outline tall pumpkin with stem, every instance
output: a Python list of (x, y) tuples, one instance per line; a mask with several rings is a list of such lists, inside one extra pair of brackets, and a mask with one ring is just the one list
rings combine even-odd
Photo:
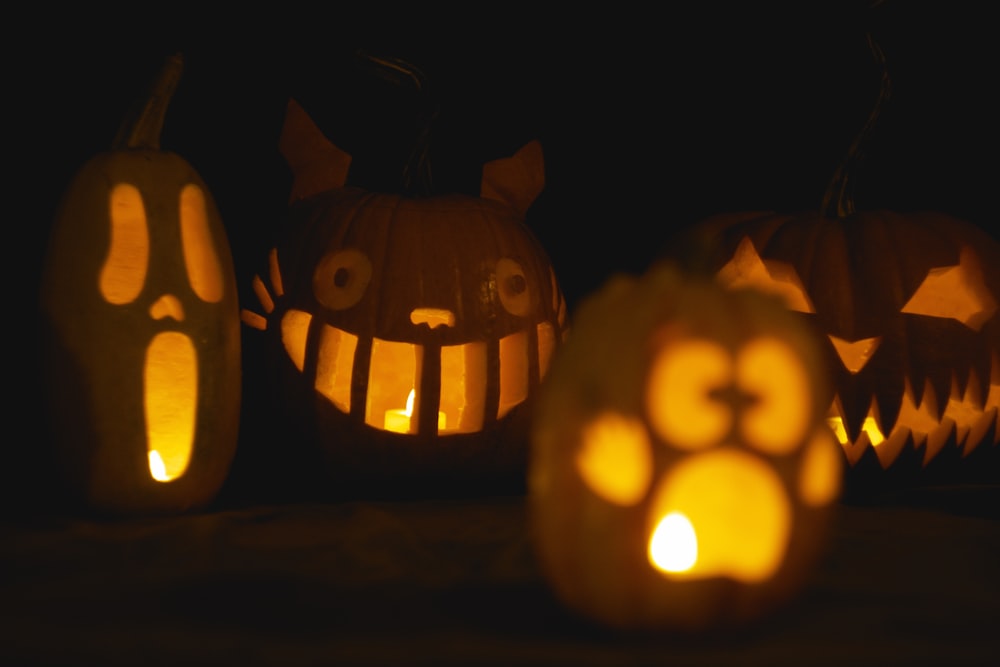
[(71, 487), (89, 508), (117, 514), (176, 512), (204, 507), (216, 496), (226, 478), (237, 444), (241, 390), (240, 330), (235, 273), (228, 239), (210, 189), (188, 161), (159, 145), (166, 112), (184, 67), (181, 54), (168, 57), (149, 91), (123, 123), (109, 151), (92, 157), (77, 171), (62, 198), (50, 236), (43, 270), (41, 304), (47, 399), (57, 458)]
[(1000, 418), (1000, 244), (980, 226), (939, 211), (858, 210), (853, 194), (864, 148), (891, 89), (884, 53), (869, 35), (869, 45), (882, 71), (878, 102), (829, 184), (819, 210), (789, 213), (770, 211), (718, 214), (696, 225), (694, 233), (715, 249), (714, 267), (719, 281), (731, 287), (749, 286), (777, 294), (827, 340), (826, 358), (837, 391), (827, 419), (841, 444), (847, 465), (848, 490), (866, 493), (893, 485), (996, 477)]

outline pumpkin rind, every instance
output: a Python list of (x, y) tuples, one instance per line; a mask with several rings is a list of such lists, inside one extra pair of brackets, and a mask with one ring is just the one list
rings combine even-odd
[[(830, 391), (814, 336), (776, 301), (752, 292), (727, 291), (707, 280), (686, 276), (670, 265), (659, 265), (642, 276), (616, 276), (583, 302), (575, 315), (573, 331), (559, 351), (538, 398), (532, 425), (529, 494), (531, 534), (543, 573), (560, 600), (585, 618), (619, 629), (695, 631), (750, 622), (786, 603), (800, 591), (823, 549), (840, 485), (840, 465), (833, 440), (822, 421)], [(668, 576), (650, 564), (651, 521), (658, 520), (657, 497), (683, 491), (685, 477), (679, 471), (731, 456), (736, 479), (743, 479), (742, 469), (759, 468), (760, 488), (787, 498), (787, 535), (766, 546), (778, 555), (771, 574), (740, 575), (739, 555), (750, 543), (715, 554), (729, 563), (703, 575)], [(726, 369), (755, 341), (768, 341), (781, 347), (804, 387), (797, 400), (806, 400), (792, 414), (800, 425), (794, 439), (760, 441), (746, 429), (751, 408), (728, 407), (721, 384), (705, 383), (706, 393), (690, 394), (682, 385), (709, 367), (698, 362), (687, 372), (658, 374), (663, 355), (705, 346)], [(593, 427), (603, 424), (617, 431), (605, 439), (600, 466), (585, 462)], [(739, 502), (727, 509), (741, 523), (771, 520)], [(710, 415), (710, 409), (724, 420), (722, 430), (698, 425), (687, 428), (687, 421)], [(694, 513), (711, 513), (712, 495), (685, 499)], [(619, 474), (618, 482), (601, 482), (601, 475), (614, 468)], [(682, 369), (686, 353), (680, 352), (676, 368)]]

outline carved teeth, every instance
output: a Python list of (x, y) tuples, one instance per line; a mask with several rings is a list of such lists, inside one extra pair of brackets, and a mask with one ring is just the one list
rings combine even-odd
[(906, 381), (896, 424), (891, 433), (885, 435), (881, 421), (877, 400), (873, 398), (859, 435), (853, 442), (849, 441), (839, 398), (835, 398), (830, 411), (828, 420), (851, 465), (857, 464), (868, 446), (873, 447), (883, 468), (888, 468), (896, 459), (908, 441), (916, 448), (923, 447), (925, 466), (941, 451), (953, 434), (965, 457), (985, 439), (992, 425), (994, 429), (993, 445), (1000, 443), (1000, 360), (994, 356), (988, 394), (984, 401), (977, 374), (971, 373), (963, 391), (957, 379), (953, 377), (950, 393), (942, 411), (932, 384), (927, 380), (919, 405), (915, 401), (910, 381)]

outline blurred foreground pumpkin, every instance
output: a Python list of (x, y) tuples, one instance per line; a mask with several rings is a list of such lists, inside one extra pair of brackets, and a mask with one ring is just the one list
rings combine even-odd
[(545, 575), (560, 599), (585, 616), (617, 628), (695, 630), (741, 623), (763, 616), (796, 595), (824, 547), (832, 507), (839, 496), (842, 464), (832, 434), (823, 421), (831, 395), (818, 343), (801, 321), (772, 297), (753, 291), (727, 291), (707, 277), (693, 277), (664, 262), (640, 277), (617, 276), (580, 304), (568, 342), (559, 350), (540, 394), (533, 423), (528, 487), (532, 537)]
[(111, 150), (89, 160), (75, 174), (58, 209), (46, 254), (41, 292), (47, 396), (58, 456), (72, 487), (93, 508), (118, 513), (181, 511), (204, 506), (215, 497), (226, 478), (237, 446), (241, 392), (240, 326), (235, 274), (227, 236), (209, 189), (186, 159), (160, 148), (159, 141), (167, 107), (178, 82), (183, 64), (180, 55), (169, 58), (136, 117), (125, 120)]

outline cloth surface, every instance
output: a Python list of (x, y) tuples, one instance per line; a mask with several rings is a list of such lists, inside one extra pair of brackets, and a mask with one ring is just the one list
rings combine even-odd
[(574, 615), (554, 597), (534, 558), (525, 496), (393, 502), (292, 503), (219, 510), (174, 517), (119, 520), (49, 517), (6, 522), (0, 541), (0, 664), (119, 665), (573, 665), (578, 667), (612, 665), (834, 665), (988, 665), (1000, 654), (1000, 487), (930, 489), (878, 503), (840, 505), (830, 546), (802, 595), (763, 623), (734, 633), (635, 635), (613, 632)]

